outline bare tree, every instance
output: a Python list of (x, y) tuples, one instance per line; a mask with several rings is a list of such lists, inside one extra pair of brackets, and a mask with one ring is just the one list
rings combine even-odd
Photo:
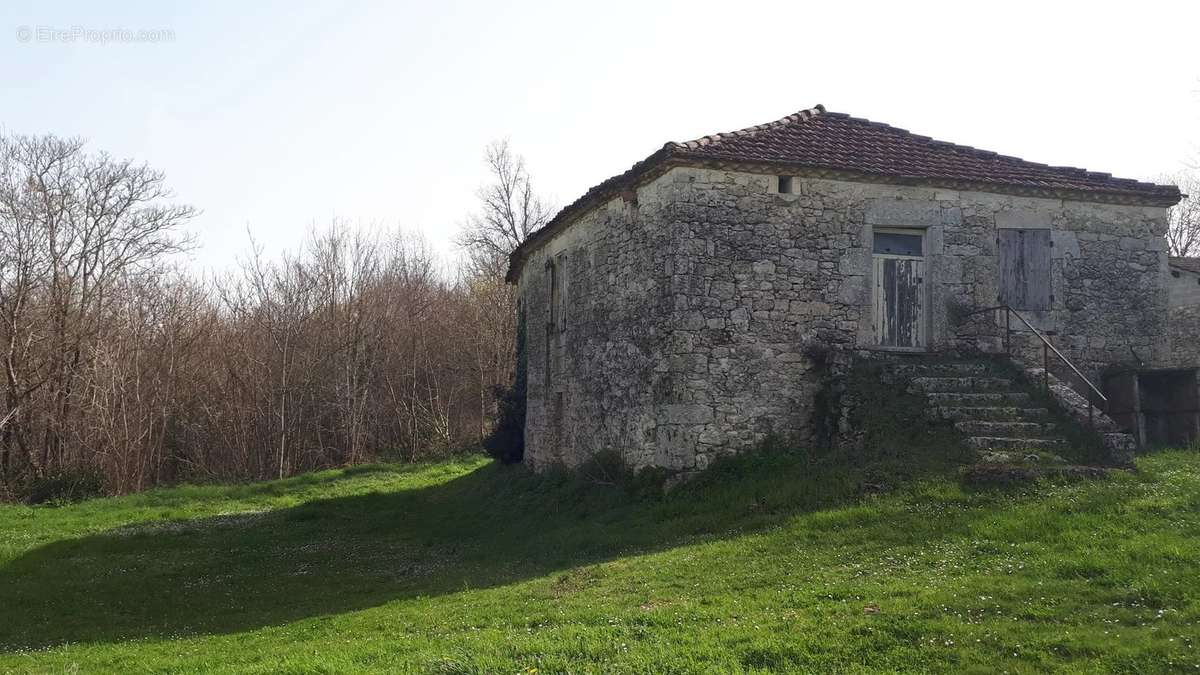
[(548, 211), (533, 193), (523, 163), (501, 143), (488, 150), (494, 181), (480, 191), (481, 209), (462, 234), (471, 259), (464, 270), (447, 270), (424, 241), (401, 232), (360, 231), (337, 223), (315, 230), (298, 250), (271, 258), (253, 243), (240, 268), (217, 280), (201, 280), (174, 266), (173, 255), (191, 245), (181, 228), (196, 211), (172, 202), (163, 175), (144, 166), (86, 153), (80, 140), (0, 136), (0, 492), (0, 499), (12, 498), (77, 477), (100, 477), (106, 491), (120, 493), (191, 478), (263, 479), (388, 457), (420, 460), (474, 445), (492, 425), (495, 389), (512, 377), (515, 293), (502, 279), (508, 252), (545, 221)]
[(1171, 255), (1180, 257), (1200, 255), (1200, 176), (1194, 170), (1177, 174), (1166, 179), (1177, 184), (1185, 198), (1178, 204), (1170, 209), (1168, 213), (1169, 229), (1167, 237)]
[(90, 347), (103, 332), (118, 286), (128, 279), (158, 275), (171, 254), (185, 250), (190, 244), (179, 228), (197, 212), (190, 206), (172, 204), (163, 174), (131, 161), (84, 153), (82, 141), (52, 137), (0, 136), (0, 316), (5, 364), (5, 416), (12, 416), (0, 435), (0, 471), (7, 471), (16, 450), (27, 468), (40, 475), (50, 466), (69, 461), (68, 435), (82, 401), (80, 379)]
[(455, 242), (466, 251), (471, 274), (503, 278), (509, 255), (533, 232), (547, 223), (552, 213), (552, 208), (535, 192), (523, 158), (512, 151), (508, 141), (493, 142), (487, 149), (485, 155), (491, 181), (481, 187), (477, 193), (480, 203), (480, 210), (468, 216)]
[(462, 324), (468, 329), (464, 337), (478, 384), (478, 402), (480, 414), (480, 437), (488, 434), (497, 411), (497, 395), (501, 387), (512, 381), (515, 356), (516, 297), (504, 280), (510, 254), (532, 233), (546, 224), (552, 215), (552, 208), (536, 194), (522, 157), (513, 152), (507, 141), (498, 141), (489, 146), (485, 155), (491, 181), (478, 189), (479, 211), (469, 216), (456, 241), (467, 253), (467, 264), (461, 274), (460, 286), (465, 294), (470, 315)]

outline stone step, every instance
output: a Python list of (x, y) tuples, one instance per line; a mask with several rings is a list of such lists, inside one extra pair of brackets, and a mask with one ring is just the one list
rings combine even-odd
[(1051, 422), (991, 421), (968, 420), (955, 422), (955, 428), (965, 434), (983, 437), (1036, 438), (1056, 437), (1059, 431), (1058, 424)]
[(897, 375), (930, 377), (943, 376), (963, 376), (980, 375), (986, 372), (987, 368), (985, 364), (977, 361), (970, 362), (950, 362), (928, 363), (921, 362), (911, 363), (896, 363), (885, 366), (888, 372)]
[(1010, 406), (959, 407), (941, 406), (932, 408), (935, 418), (953, 420), (992, 421), (1004, 422), (1013, 421), (1034, 421), (1047, 419), (1050, 411), (1046, 408), (1030, 408)]
[(977, 393), (949, 392), (932, 392), (926, 394), (927, 398), (932, 405), (950, 407), (1012, 406), (1021, 406), (1030, 402), (1030, 397), (1028, 393), (1022, 392), (999, 392)]
[(1037, 464), (1049, 467), (1062, 466), (1067, 465), (1067, 461), (1060, 456), (1044, 451), (1032, 452), (1028, 451), (976, 450), (977, 461), (981, 464)]
[(1013, 382), (1010, 378), (969, 376), (970, 377), (916, 377), (911, 382), (911, 387), (933, 393), (957, 392), (970, 393), (980, 393), (998, 391), (1009, 391), (1013, 389)]
[(1058, 449), (1066, 446), (1065, 440), (1058, 438), (1031, 438), (1009, 437), (971, 436), (966, 439), (969, 446), (978, 450), (1049, 450)]

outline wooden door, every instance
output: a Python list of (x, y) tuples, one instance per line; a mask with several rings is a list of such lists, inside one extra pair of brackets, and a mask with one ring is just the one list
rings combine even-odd
[(1018, 310), (1042, 311), (1051, 309), (1053, 297), (1051, 285), (1051, 238), (1049, 230), (1001, 229), (998, 238), (1000, 263), (1000, 302)]
[(881, 346), (904, 348), (923, 348), (926, 344), (924, 284), (925, 264), (923, 257), (923, 235), (918, 231), (896, 231), (876, 231), (873, 261), (874, 292), (873, 297), (873, 321), (876, 343)]

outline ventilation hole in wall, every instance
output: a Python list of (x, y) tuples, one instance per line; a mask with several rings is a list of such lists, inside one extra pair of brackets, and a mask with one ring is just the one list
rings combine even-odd
[(1179, 271), (1173, 270), (1172, 269), (1171, 274), (1173, 278), (1179, 278), (1181, 275)]
[(791, 194), (793, 191), (793, 177), (789, 176), (778, 176), (778, 192), (782, 194)]

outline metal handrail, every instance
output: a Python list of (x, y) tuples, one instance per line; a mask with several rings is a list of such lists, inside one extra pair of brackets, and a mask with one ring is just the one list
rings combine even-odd
[[(1102, 402), (1107, 403), (1108, 399), (1084, 374), (1035, 327), (1020, 313), (1006, 304), (1002, 304), (969, 312), (963, 318), (977, 314), (999, 310), (1005, 310), (1005, 353), (1011, 356), (1010, 342), (1012, 330), (1010, 316), (1015, 316), (1043, 343), (1043, 382), (1045, 389), (1049, 392), (1049, 352), (1051, 351), (1076, 374)], [(1092, 401), (1089, 395), (1088, 400), (1088, 408), (1089, 424), (1094, 426)]]

